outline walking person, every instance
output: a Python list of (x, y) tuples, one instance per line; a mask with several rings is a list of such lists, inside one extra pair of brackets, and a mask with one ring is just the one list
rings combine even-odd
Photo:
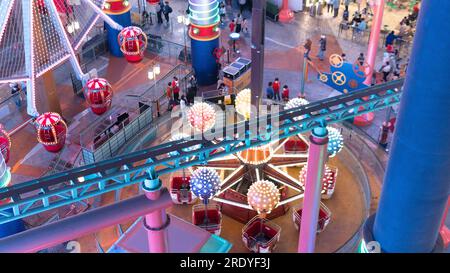
[(357, 59), (358, 63), (362, 66), (364, 65), (365, 59), (364, 53), (360, 53), (359, 57)]
[(322, 62), (324, 59), (324, 57), (326, 49), (326, 39), (325, 35), (321, 35), (321, 37), (319, 41), (319, 51), (317, 55), (317, 56)]
[(243, 33), (248, 34), (249, 32), (248, 27), (248, 23), (247, 19), (244, 18), (242, 21), (242, 29)]
[(220, 19), (220, 23), (223, 25), (225, 21), (226, 13), (226, 5), (222, 2), (220, 5), (219, 9)]
[(166, 1), (163, 7), (162, 11), (163, 13), (167, 24), (169, 24), (169, 14), (173, 12), (173, 9), (169, 6), (169, 2), (167, 1)]
[(336, 18), (338, 16), (339, 12), (339, 10), (340, 0), (334, 0), (333, 3), (334, 12), (333, 17)]
[(234, 19), (230, 22), (229, 26), (230, 32), (231, 33), (235, 32), (235, 28), (236, 24), (235, 25), (235, 20)]
[(161, 0), (156, 6), (157, 21), (158, 24), (162, 24), (163, 23), (162, 14), (163, 9), (164, 5), (164, 4)]
[(178, 79), (177, 77), (173, 77), (173, 79), (172, 84), (171, 82), (173, 93), (174, 99), (177, 103), (179, 100), (179, 96), (180, 90), (179, 86)]
[(241, 13), (239, 13), (236, 18), (235, 21), (236, 25), (235, 30), (236, 33), (240, 33), (242, 29), (242, 21), (243, 19)]
[(387, 82), (388, 80), (388, 78), (391, 72), (391, 66), (388, 60), (381, 68), (381, 70), (383, 73), (383, 78), (384, 82)]
[(311, 61), (311, 57), (310, 59), (309, 54), (311, 50), (312, 45), (312, 41), (308, 38), (303, 46), (304, 46), (304, 56), (307, 60)]
[(273, 99), (274, 92), (272, 84), (273, 86), (273, 84), (271, 81), (270, 83), (269, 81), (268, 86), (266, 89), (266, 95), (268, 99)]
[(283, 88), (282, 94), (282, 98), (284, 102), (288, 102), (289, 100), (289, 89), (287, 85), (284, 85)]
[(20, 86), (16, 83), (10, 83), (11, 93), (13, 97), (15, 103), (18, 108), (20, 108), (22, 104), (21, 102), (22, 100), (21, 95), (21, 91)]
[(180, 109), (182, 120), (184, 121), (186, 117), (186, 100), (184, 95), (181, 96), (180, 105)]
[(275, 78), (275, 79), (272, 86), (274, 93), (274, 100), (278, 100), (279, 101), (281, 100), (280, 95), (280, 82), (278, 78)]
[(327, 13), (332, 13), (333, 11), (333, 1), (335, 0), (326, 0), (327, 9)]
[(243, 13), (246, 3), (246, 0), (240, 0), (238, 1), (239, 5), (240, 13)]

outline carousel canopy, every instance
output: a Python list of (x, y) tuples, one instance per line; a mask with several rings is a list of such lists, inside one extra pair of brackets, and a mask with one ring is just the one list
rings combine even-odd
[(61, 116), (57, 113), (52, 112), (48, 112), (39, 116), (36, 120), (37, 124), (41, 127), (48, 127), (56, 124), (61, 120)]

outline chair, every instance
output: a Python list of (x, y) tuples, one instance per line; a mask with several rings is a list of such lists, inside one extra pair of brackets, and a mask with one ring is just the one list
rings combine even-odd
[(205, 206), (204, 204), (199, 204), (192, 207), (192, 223), (197, 226), (211, 233), (216, 235), (220, 235), (221, 229), (222, 214), (220, 208), (219, 204), (209, 204)]
[[(321, 201), (320, 206), (319, 215), (317, 227), (317, 233), (319, 233), (323, 231), (329, 223), (331, 218), (331, 212)], [(301, 224), (301, 220), (303, 207), (303, 202), (299, 207), (295, 208), (293, 208), (293, 221), (295, 226), (297, 230), (300, 228)]]
[(190, 181), (190, 177), (172, 177), (172, 179), (170, 183), (170, 194), (173, 202), (177, 204), (191, 204), (195, 202), (197, 198), (192, 193), (190, 190), (190, 186), (189, 181)]
[(264, 218), (260, 218), (259, 216), (255, 216), (246, 224), (242, 230), (242, 239), (247, 248), (251, 251), (257, 253), (271, 253), (275, 248), (280, 238), (281, 231), (281, 227), (275, 224)]

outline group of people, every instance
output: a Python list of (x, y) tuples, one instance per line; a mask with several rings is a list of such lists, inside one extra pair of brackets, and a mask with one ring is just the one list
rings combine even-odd
[(272, 82), (268, 82), (268, 86), (266, 89), (266, 95), (267, 99), (271, 99), (280, 101), (282, 100), (286, 102), (289, 101), (289, 89), (287, 85), (284, 85), (282, 90), (281, 93), (281, 98), (280, 95), (280, 90), (281, 84), (279, 78), (274, 78), (276, 79)]
[(171, 8), (168, 1), (163, 1), (161, 0), (158, 5), (156, 5), (157, 24), (162, 24), (163, 22), (163, 15), (167, 24), (169, 24), (170, 15), (173, 11), (172, 6)]
[(246, 18), (243, 18), (242, 14), (240, 12), (235, 19), (232, 19), (229, 25), (230, 33), (239, 33), (243, 32), (244, 33), (248, 33), (248, 23)]
[(171, 110), (174, 106), (179, 104), (182, 111), (186, 105), (192, 104), (194, 103), (194, 99), (197, 93), (198, 87), (196, 79), (193, 74), (189, 79), (187, 91), (182, 93), (179, 83), (179, 79), (175, 76), (173, 78), (171, 82), (168, 82), (166, 90), (166, 96), (169, 102), (169, 110)]

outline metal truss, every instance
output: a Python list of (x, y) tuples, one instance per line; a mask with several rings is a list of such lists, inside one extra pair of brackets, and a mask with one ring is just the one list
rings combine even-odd
[[(341, 122), (359, 115), (379, 110), (399, 103), (401, 94), (403, 79), (398, 80), (315, 102), (293, 109), (285, 110), (256, 118), (243, 122), (200, 136), (194, 136), (194, 140), (180, 140), (169, 142), (156, 146), (96, 163), (0, 189), (0, 200), (10, 198), (11, 202), (0, 206), (0, 224), (19, 219), (86, 199), (142, 182), (146, 179), (154, 179), (163, 174), (169, 173), (195, 165), (205, 164), (209, 160), (219, 158), (253, 147), (269, 143), (275, 139), (281, 139), (309, 131), (316, 127), (325, 126), (329, 124)], [(261, 123), (277, 118), (280, 124), (276, 129), (268, 126), (264, 133), (255, 132), (250, 129)], [(236, 135), (236, 132), (246, 132), (246, 136), (241, 138), (222, 137)], [(200, 148), (193, 150), (185, 148), (194, 147), (200, 144)]]

